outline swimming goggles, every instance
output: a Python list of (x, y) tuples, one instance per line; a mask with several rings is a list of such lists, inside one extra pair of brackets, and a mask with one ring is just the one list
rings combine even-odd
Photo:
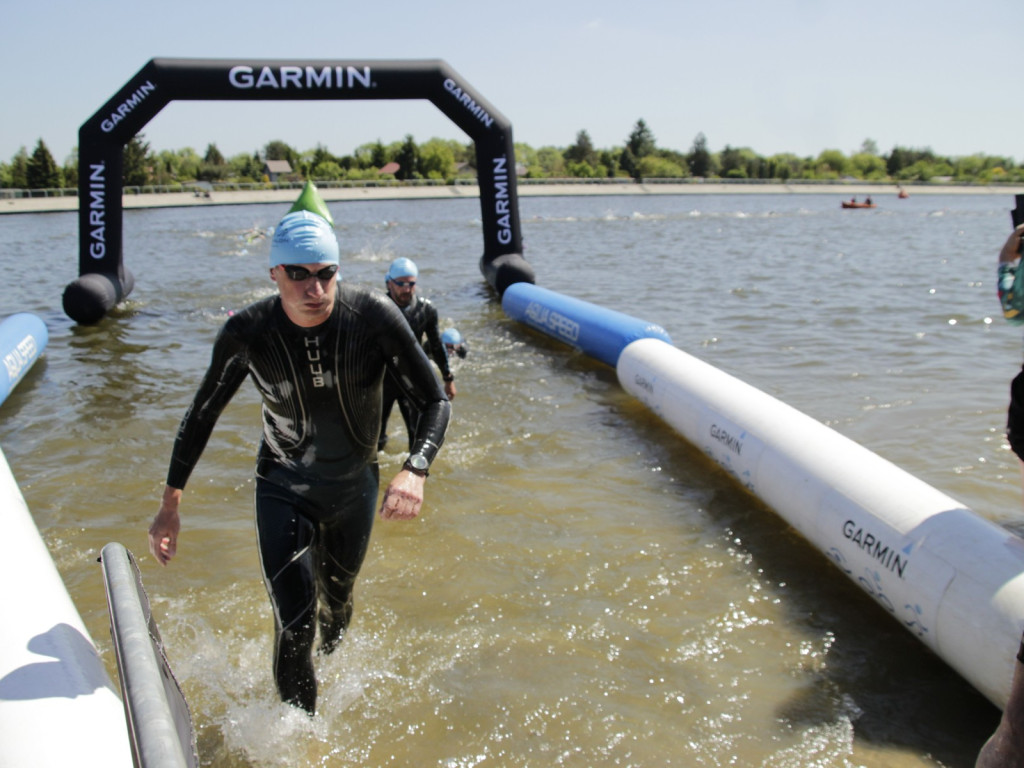
[(289, 278), (293, 281), (299, 282), (304, 281), (313, 276), (321, 280), (326, 281), (334, 278), (338, 271), (339, 265), (328, 265), (316, 272), (312, 272), (305, 267), (293, 265), (281, 265)]

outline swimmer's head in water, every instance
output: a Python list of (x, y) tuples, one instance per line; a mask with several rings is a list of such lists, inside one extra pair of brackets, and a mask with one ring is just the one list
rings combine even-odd
[(415, 263), (411, 259), (404, 257), (399, 257), (392, 262), (386, 277), (387, 280), (394, 280), (406, 277), (410, 277), (414, 278), (418, 276), (418, 269)]
[(269, 267), (285, 264), (307, 264), (316, 263), (339, 264), (339, 246), (332, 227), (323, 217), (305, 210), (291, 212), (283, 217), (275, 230), (270, 250)]
[(453, 353), (457, 354), (460, 358), (465, 358), (467, 354), (467, 350), (465, 344), (465, 340), (457, 329), (451, 328), (443, 332), (441, 338), (446, 350), (449, 354)]

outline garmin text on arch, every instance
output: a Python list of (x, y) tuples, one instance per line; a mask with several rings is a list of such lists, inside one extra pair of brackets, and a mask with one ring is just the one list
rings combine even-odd
[(100, 125), (102, 131), (109, 134), (125, 117), (142, 103), (152, 92), (156, 90), (156, 85), (148, 80), (142, 84), (111, 113), (109, 117), (103, 120)]
[(264, 65), (257, 74), (253, 67), (246, 65), (236, 65), (229, 70), (228, 77), (230, 84), (237, 89), (262, 89), (266, 88), (279, 90), (294, 89), (332, 89), (339, 90), (360, 87), (367, 89), (374, 87), (370, 66), (361, 67), (336, 65), (319, 68), (309, 65), (303, 66), (285, 65), (275, 68)]
[(494, 118), (468, 94), (464, 92), (460, 86), (451, 78), (446, 78), (442, 86), (479, 121), (489, 128), (493, 126)]

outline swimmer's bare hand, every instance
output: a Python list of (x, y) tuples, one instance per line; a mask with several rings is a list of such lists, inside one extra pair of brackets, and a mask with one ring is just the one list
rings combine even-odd
[(180, 530), (180, 519), (178, 508), (182, 491), (168, 487), (165, 491), (161, 506), (149, 528), (148, 534), (150, 552), (161, 565), (165, 565), (175, 556), (177, 540)]
[(379, 513), (382, 519), (397, 520), (403, 520), (412, 519), (418, 516), (423, 501), (424, 477), (403, 469), (396, 476), (391, 482), (385, 492)]

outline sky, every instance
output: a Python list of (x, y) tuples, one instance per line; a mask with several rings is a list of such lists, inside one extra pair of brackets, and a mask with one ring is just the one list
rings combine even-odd
[[(151, 5), (132, 0), (4, 0), (0, 6), (0, 162), (9, 162), (23, 146), (30, 154), (41, 138), (59, 164), (77, 147), (79, 127), (152, 58), (297, 59), (441, 59), (512, 123), (513, 139), (535, 147), (572, 145), (584, 129), (597, 149), (622, 147), (639, 119), (644, 120), (660, 148), (689, 152), (698, 133), (704, 133), (709, 150), (745, 146), (764, 156), (785, 152), (811, 157), (832, 148), (852, 155), (871, 139), (883, 154), (895, 147), (928, 148), (945, 157), (982, 154), (1024, 158), (1024, 0), (636, 0), (612, 3), (605, 0), (518, 0), (505, 4), (476, 0), (360, 2), (313, 0), (285, 3), (262, 0), (185, 0)], [(321, 145), (342, 156), (368, 142), (468, 138), (428, 101), (263, 102), (174, 102), (163, 109), (142, 131), (153, 151), (193, 148), (202, 155), (213, 142), (225, 157), (253, 152), (278, 139), (303, 152)]]

